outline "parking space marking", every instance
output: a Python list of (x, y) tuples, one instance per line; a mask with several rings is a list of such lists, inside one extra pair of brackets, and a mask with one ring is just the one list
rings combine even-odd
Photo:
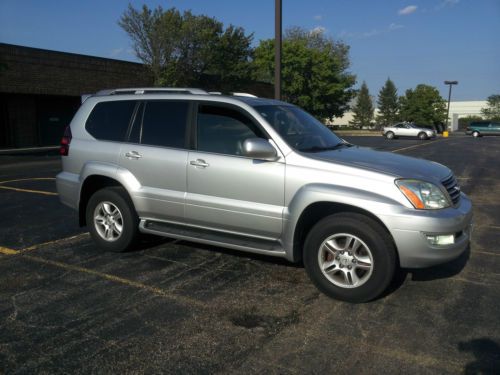
[(18, 250), (10, 249), (11, 248), (1, 247), (0, 245), (0, 253), (6, 255), (11, 255), (18, 254), (19, 252)]
[(73, 240), (82, 237), (88, 236), (90, 232), (84, 232), (86, 233), (82, 233), (72, 236), (58, 239), (49, 241), (42, 243), (30, 246), (19, 251), (23, 253), (29, 251), (35, 250), (45, 246), (50, 245), (56, 244), (60, 242)]
[(13, 187), (7, 186), (2, 186), (7, 183), (26, 181), (36, 181), (51, 180), (55, 180), (55, 178), (51, 177), (41, 177), (39, 178), (32, 178), (16, 179), (12, 180), (0, 181), (0, 189), (16, 191), (21, 192), (33, 193), (38, 194), (47, 195), (51, 196), (58, 195), (58, 193), (39, 190), (27, 189)]
[(86, 232), (77, 235), (47, 242), (31, 246), (20, 250), (16, 250), (0, 246), (0, 254), (9, 255), (20, 255), (22, 258), (70, 271), (78, 272), (99, 277), (106, 280), (131, 287), (147, 291), (159, 296), (171, 299), (181, 303), (201, 308), (207, 308), (206, 304), (198, 300), (183, 296), (176, 295), (169, 291), (159, 288), (121, 277), (88, 268), (42, 258), (42, 257), (27, 254), (27, 252), (41, 248), (41, 247), (65, 241), (69, 241), (90, 235)]
[(392, 150), (393, 153), (401, 151), (415, 148), (432, 144), (438, 142), (443, 141), (443, 142), (449, 139), (448, 137), (447, 139), (437, 140), (429, 142), (419, 144), (406, 147), (400, 148), (401, 149)]
[(160, 288), (138, 282), (121, 277), (87, 268), (56, 261), (46, 259), (36, 256), (23, 254), (23, 258), (31, 260), (39, 263), (48, 265), (70, 271), (78, 272), (99, 277), (100, 278), (120, 284), (150, 292), (156, 295), (174, 300), (181, 303), (202, 308), (207, 308), (206, 304), (198, 300), (183, 296), (176, 295), (168, 292)]
[(33, 193), (38, 194), (54, 196), (58, 195), (57, 193), (44, 191), (27, 189), (17, 188), (5, 186), (0, 186), (0, 189), (16, 191), (21, 192)]

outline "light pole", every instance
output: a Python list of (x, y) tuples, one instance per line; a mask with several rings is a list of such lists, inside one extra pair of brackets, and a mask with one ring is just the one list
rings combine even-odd
[(280, 100), (281, 98), (281, 61), (282, 39), (282, 0), (275, 0), (275, 66), (274, 93), (275, 99)]
[(443, 82), (445, 85), (449, 85), (449, 94), (448, 99), (447, 114), (445, 123), (446, 129), (447, 131), (448, 129), (448, 125), (449, 115), (451, 96), (452, 86), (458, 84), (458, 81), (449, 81), (447, 80)]

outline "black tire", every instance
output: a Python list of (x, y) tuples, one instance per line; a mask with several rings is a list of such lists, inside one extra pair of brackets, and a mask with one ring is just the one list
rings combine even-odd
[(385, 135), (386, 138), (390, 140), (395, 138), (395, 136), (393, 132), (392, 131), (388, 131)]
[(479, 132), (478, 131), (474, 131), (472, 134), (473, 137), (476, 138), (480, 137), (481, 136)]
[(426, 140), (428, 137), (426, 133), (422, 132), (418, 134), (418, 138), (421, 140)]
[[(386, 290), (392, 279), (397, 266), (396, 249), (390, 236), (380, 224), (365, 215), (354, 213), (339, 213), (323, 218), (310, 230), (305, 241), (303, 257), (305, 268), (310, 278), (317, 288), (327, 295), (336, 299), (353, 303), (360, 303), (370, 301), (377, 297)], [(342, 236), (344, 234), (353, 235), (362, 241), (367, 246), (372, 258), (371, 265), (371, 274), (367, 271), (366, 281), (358, 286), (342, 287), (335, 284), (325, 276), (320, 266), (320, 254), (324, 241), (334, 235)], [(343, 272), (355, 272), (356, 264), (352, 270)], [(336, 270), (335, 276), (342, 270)]]
[[(137, 244), (139, 237), (139, 231), (138, 229), (139, 219), (131, 201), (125, 190), (120, 187), (109, 187), (97, 191), (90, 198), (86, 208), (86, 220), (91, 236), (100, 248), (106, 251), (119, 252), (124, 252), (130, 250)], [(116, 207), (121, 215), (121, 223), (122, 230), (120, 235), (114, 240), (106, 240), (99, 232), (98, 226), (94, 220), (94, 213), (99, 205), (104, 202), (109, 202)]]

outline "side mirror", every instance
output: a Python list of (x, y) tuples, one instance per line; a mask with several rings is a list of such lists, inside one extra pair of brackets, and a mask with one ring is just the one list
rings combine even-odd
[(276, 150), (267, 140), (260, 138), (248, 138), (243, 143), (243, 155), (255, 159), (259, 159), (263, 160), (274, 161), (278, 159), (278, 156)]

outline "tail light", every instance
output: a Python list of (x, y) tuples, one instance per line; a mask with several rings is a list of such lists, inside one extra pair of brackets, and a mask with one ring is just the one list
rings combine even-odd
[(71, 142), (72, 136), (71, 130), (69, 126), (68, 125), (65, 129), (64, 134), (61, 140), (60, 147), (59, 151), (61, 156), (68, 156), (69, 152), (69, 147)]

